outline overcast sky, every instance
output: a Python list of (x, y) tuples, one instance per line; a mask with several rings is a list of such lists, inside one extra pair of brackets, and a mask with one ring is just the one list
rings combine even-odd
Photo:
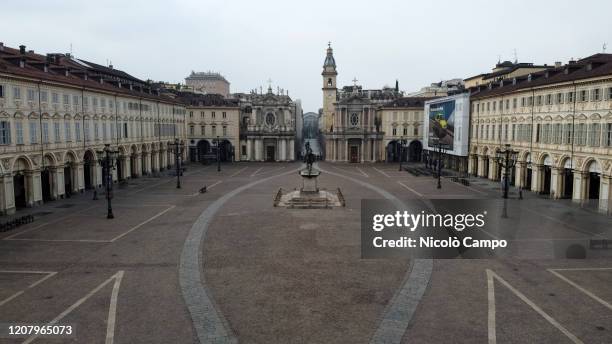
[(2, 5), (2, 26), (0, 40), (13, 47), (23, 44), (39, 53), (70, 52), (70, 44), (76, 57), (103, 64), (110, 60), (114, 66), (140, 78), (180, 82), (192, 71), (218, 71), (231, 81), (231, 92), (246, 92), (260, 86), (267, 87), (267, 80), (272, 78), (274, 90), (278, 86), (290, 91), (290, 97), (301, 99), (304, 111), (317, 111), (322, 105), (321, 74), (327, 42), (331, 40), (338, 69), (338, 86), (350, 85), (355, 76), (366, 89), (392, 85), (398, 78), (401, 91), (413, 91), (442, 79), (464, 78), (490, 70), (498, 59), (513, 60), (515, 48), (520, 62), (552, 63), (602, 52), (602, 43), (607, 42), (612, 53), (612, 1), (461, 1), (343, 1), (319, 0), (297, 1), (196, 1), (105, 1), (9, 1)]

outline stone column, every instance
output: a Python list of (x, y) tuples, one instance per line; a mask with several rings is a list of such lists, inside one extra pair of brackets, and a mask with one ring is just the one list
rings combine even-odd
[(135, 159), (135, 171), (131, 171), (133, 172), (132, 175), (133, 177), (137, 177), (141, 176), (142, 172), (142, 163), (141, 154), (136, 154)]
[(65, 181), (64, 170), (63, 166), (58, 167), (60, 168), (56, 168), (57, 189), (57, 193), (59, 198), (64, 198), (66, 193), (65, 188)]
[(14, 188), (13, 183), (13, 177), (11, 173), (5, 173), (2, 178), (2, 184), (1, 182), (2, 190), (2, 204), (0, 205), (2, 213), (7, 214), (13, 214), (15, 211)]
[(519, 160), (516, 164), (515, 169), (515, 184), (517, 187), (524, 188), (524, 178), (525, 162), (521, 162)]
[(287, 159), (286, 145), (286, 141), (285, 139), (281, 139), (279, 140), (280, 146), (280, 152), (279, 160), (282, 161), (286, 161)]
[(562, 182), (563, 184), (563, 169), (561, 168), (551, 167), (551, 196), (553, 199), (557, 199), (561, 198), (562, 194), (563, 187)]
[(123, 164), (125, 168), (123, 174), (124, 172), (125, 179), (127, 179), (131, 177), (132, 175), (132, 166), (129, 156), (125, 156), (124, 158), (123, 156)]
[(295, 159), (295, 141), (294, 139), (290, 139), (289, 142), (289, 159), (290, 161), (294, 161)]
[(25, 173), (26, 192), (27, 206), (32, 207), (38, 205), (42, 203), (41, 175), (40, 170), (32, 170)]
[(48, 167), (50, 175), (51, 179), (51, 196), (52, 200), (56, 200), (59, 198), (58, 181), (58, 176), (57, 174), (58, 168), (54, 166)]
[(543, 188), (544, 170), (543, 165), (537, 164), (532, 164), (532, 181), (531, 190), (534, 192), (541, 192)]
[(344, 141), (344, 154), (343, 158), (344, 157), (343, 161), (348, 162), (349, 160), (349, 140), (345, 138)]
[(488, 160), (488, 169), (486, 177), (490, 180), (493, 180), (494, 178), (495, 165), (494, 161), (495, 161), (493, 158), (489, 157)]
[(365, 139), (363, 139), (360, 146), (360, 151), (361, 149), (360, 156), (360, 163), (363, 163), (365, 160), (365, 155), (366, 145), (367, 143)]
[(573, 173), (574, 178), (573, 191), (572, 200), (575, 202), (581, 202), (586, 199), (587, 188), (588, 172), (581, 172), (577, 171)]
[(253, 141), (251, 138), (247, 138), (247, 161), (252, 161), (253, 159), (252, 151), (253, 149)]
[(257, 138), (256, 140), (255, 138), (255, 160), (258, 161), (262, 161), (262, 155), (263, 143), (261, 139)]
[(604, 213), (609, 214), (612, 212), (612, 202), (610, 202), (609, 198), (612, 193), (612, 176), (601, 175), (601, 178), (599, 196), (599, 210)]
[(82, 161), (77, 163), (76, 164), (76, 177), (73, 184), (73, 192), (78, 192), (82, 190), (84, 190), (84, 166)]

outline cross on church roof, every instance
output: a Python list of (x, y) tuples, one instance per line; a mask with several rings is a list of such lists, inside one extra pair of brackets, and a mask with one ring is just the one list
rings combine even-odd
[(353, 80), (352, 80), (354, 84), (355, 87), (357, 84), (358, 79), (357, 79), (355, 76)]
[(272, 81), (272, 80), (270, 77), (267, 81), (269, 85), (269, 87), (271, 87)]

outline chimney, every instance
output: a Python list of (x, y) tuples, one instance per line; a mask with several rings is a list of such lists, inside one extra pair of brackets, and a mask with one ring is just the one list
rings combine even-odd
[(34, 54), (34, 50), (29, 50), (28, 53)]
[(557, 60), (554, 64), (556, 68), (558, 68), (562, 66), (562, 62), (558, 61)]
[(3, 51), (4, 49), (4, 43), (2, 42), (0, 42), (0, 51)]
[(24, 45), (20, 45), (19, 48), (20, 48), (20, 52), (22, 55), (26, 53), (26, 46)]
[(113, 65), (111, 63), (109, 66), (110, 69), (113, 69)]

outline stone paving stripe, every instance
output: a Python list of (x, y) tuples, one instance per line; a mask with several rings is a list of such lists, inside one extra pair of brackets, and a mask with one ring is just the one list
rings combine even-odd
[[(206, 286), (203, 273), (203, 257), (200, 248), (211, 221), (216, 213), (228, 200), (249, 188), (277, 177), (297, 172), (299, 168), (279, 174), (270, 176), (241, 186), (227, 193), (215, 201), (202, 212), (190, 230), (184, 244), (180, 259), (179, 280), (184, 301), (190, 313), (197, 336), (200, 343), (234, 344), (238, 342), (231, 330), (225, 318), (217, 310)], [(233, 176), (247, 168), (245, 167), (233, 175)]]
[[(400, 343), (422, 297), (430, 280), (433, 268), (433, 260), (429, 259), (417, 259), (412, 262), (411, 267), (408, 271), (403, 283), (391, 300), (381, 321), (370, 342), (373, 344), (384, 344)], [(405, 204), (399, 199), (392, 194), (383, 189), (363, 181), (357, 179), (321, 169), (320, 171), (346, 179), (370, 189), (378, 193), (385, 198), (392, 201), (399, 208), (406, 208)], [(373, 168), (384, 174), (383, 172), (375, 168)]]

